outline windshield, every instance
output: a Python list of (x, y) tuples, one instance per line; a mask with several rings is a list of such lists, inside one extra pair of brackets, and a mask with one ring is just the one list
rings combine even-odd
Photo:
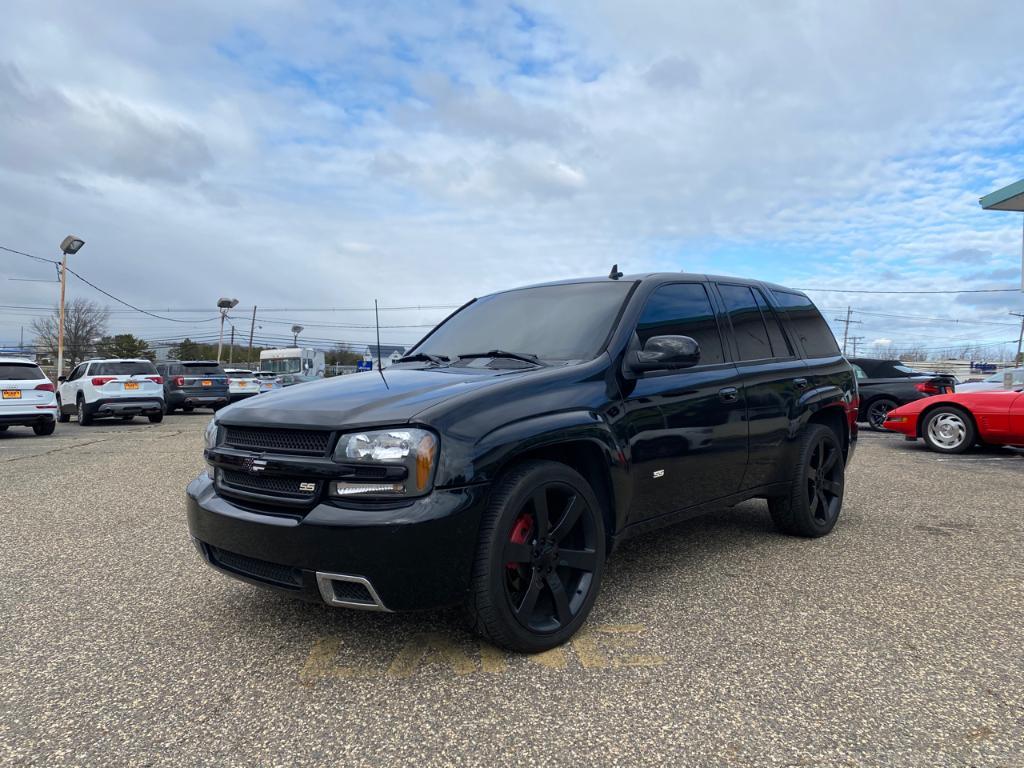
[(105, 375), (110, 376), (115, 375), (152, 375), (158, 373), (153, 363), (147, 362), (137, 362), (125, 361), (123, 362), (110, 362), (94, 364), (90, 369), (90, 375)]
[(497, 349), (535, 356), (543, 361), (576, 361), (592, 359), (600, 352), (633, 282), (603, 282), (566, 284), (514, 290), (484, 297), (466, 307), (444, 323), (410, 352), (445, 356), (452, 359), (461, 354), (478, 353)]
[(276, 373), (297, 373), (301, 371), (301, 361), (299, 357), (290, 357), (286, 358), (267, 359), (261, 360), (261, 370)]

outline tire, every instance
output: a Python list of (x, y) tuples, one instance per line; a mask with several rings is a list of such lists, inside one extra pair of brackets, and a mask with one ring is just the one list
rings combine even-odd
[(77, 400), (77, 406), (78, 422), (80, 426), (87, 426), (93, 423), (93, 418), (83, 397), (80, 396)]
[(184, 413), (192, 413), (195, 407), (191, 406), (183, 406), (182, 410), (183, 410)]
[(481, 522), (477, 552), (472, 571), (471, 591), (466, 607), (471, 627), (494, 644), (517, 652), (540, 653), (566, 642), (584, 623), (598, 594), (605, 556), (605, 535), (601, 505), (587, 481), (571, 468), (553, 461), (529, 461), (513, 468), (497, 483)]
[(977, 432), (973, 420), (964, 410), (950, 406), (939, 406), (929, 413), (921, 429), (922, 438), (927, 446), (934, 451), (947, 454), (958, 454), (966, 452), (975, 444)]
[(9, 425), (0, 425), (0, 432), (4, 432), (7, 431)]
[(161, 410), (161, 412), (148, 415), (148, 419), (150, 423), (161, 423), (163, 420), (164, 414)]
[(899, 405), (892, 398), (881, 397), (870, 402), (865, 409), (865, 420), (871, 430), (876, 431), (889, 432), (882, 426), (888, 413)]
[(844, 486), (845, 464), (840, 443), (833, 431), (822, 424), (808, 424), (800, 449), (798, 462), (787, 496), (768, 499), (771, 517), (778, 529), (787, 534), (806, 537), (819, 537), (828, 534), (834, 527), (841, 510)]
[(59, 396), (56, 399), (58, 408), (57, 421), (61, 423), (68, 423), (70, 420), (70, 414), (65, 413)]
[(38, 436), (44, 436), (51, 435), (54, 433), (56, 425), (56, 421), (50, 420), (43, 423), (33, 425), (33, 431)]

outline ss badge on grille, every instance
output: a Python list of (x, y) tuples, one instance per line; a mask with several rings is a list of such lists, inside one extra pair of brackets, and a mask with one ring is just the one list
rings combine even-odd
[(245, 457), (242, 464), (243, 468), (247, 473), (255, 475), (263, 471), (267, 465), (267, 461), (260, 459), (256, 459), (252, 457)]
[(315, 483), (309, 482), (300, 482), (299, 486), (299, 490), (305, 492), (314, 492), (316, 487)]

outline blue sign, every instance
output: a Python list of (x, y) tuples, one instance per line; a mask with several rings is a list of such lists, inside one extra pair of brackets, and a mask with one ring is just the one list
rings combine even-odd
[(358, 360), (356, 365), (357, 371), (367, 371), (372, 370), (373, 366), (372, 361)]

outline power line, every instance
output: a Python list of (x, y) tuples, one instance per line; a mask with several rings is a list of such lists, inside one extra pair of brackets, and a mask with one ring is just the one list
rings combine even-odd
[(900, 291), (822, 288), (796, 288), (806, 292), (825, 292), (855, 294), (884, 294), (907, 295), (936, 294), (963, 294), (986, 293), (1015, 293), (1020, 292), (1020, 288), (992, 289), (934, 290), (908, 290)]

